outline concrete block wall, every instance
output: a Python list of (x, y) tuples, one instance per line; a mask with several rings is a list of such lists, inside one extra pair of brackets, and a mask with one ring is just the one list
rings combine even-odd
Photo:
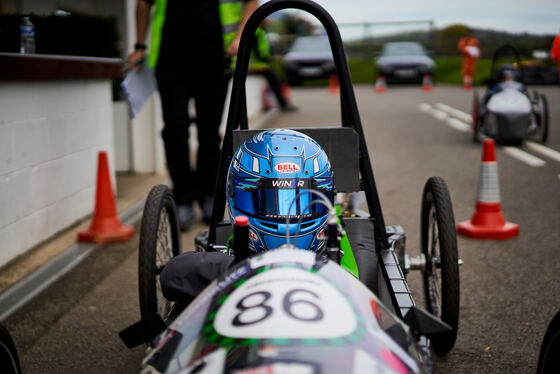
[(113, 111), (110, 80), (85, 80), (79, 81), (25, 82), (0, 82), (0, 266), (93, 212), (98, 150), (108, 151), (114, 189), (115, 185), (113, 162), (114, 146)]

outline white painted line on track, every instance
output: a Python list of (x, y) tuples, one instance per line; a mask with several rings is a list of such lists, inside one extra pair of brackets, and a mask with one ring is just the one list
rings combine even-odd
[(427, 113), (431, 112), (432, 108), (432, 106), (428, 104), (424, 103), (420, 103), (418, 106), (421, 112)]
[(532, 150), (541, 154), (542, 155), (558, 162), (560, 162), (560, 152), (554, 150), (540, 144), (530, 141), (526, 141), (525, 144), (528, 148)]
[(445, 121), (449, 116), (448, 114), (442, 111), (437, 110), (432, 108), (431, 113), (432, 116), (437, 119), (443, 121)]
[(458, 119), (449, 117), (446, 121), (448, 125), (457, 130), (463, 132), (470, 132), (471, 130), (471, 126), (466, 123)]
[(456, 118), (450, 117), (449, 113), (441, 110), (436, 109), (428, 104), (423, 103), (419, 104), (419, 108), (422, 112), (430, 114), (437, 119), (443, 121), (451, 127), (456, 130), (462, 132), (466, 132), (470, 131), (470, 125)]
[(422, 103), (418, 105), (419, 108), (422, 112), (430, 114), (435, 118), (442, 121), (446, 120), (449, 116), (448, 114), (442, 111), (436, 109), (432, 106), (428, 104)]
[(530, 166), (535, 167), (543, 167), (546, 163), (545, 161), (515, 147), (507, 146), (503, 148), (504, 152), (509, 155)]
[(434, 105), (439, 109), (467, 123), (470, 123), (472, 119), (471, 115), (462, 111), (442, 103), (438, 103)]

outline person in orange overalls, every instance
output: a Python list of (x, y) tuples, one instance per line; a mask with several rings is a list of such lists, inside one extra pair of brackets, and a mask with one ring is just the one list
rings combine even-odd
[(560, 84), (560, 32), (555, 38), (552, 45), (550, 54), (550, 58), (555, 61), (557, 62), (559, 70), (559, 81), (558, 81)]
[(480, 55), (479, 42), (472, 34), (471, 30), (467, 30), (467, 35), (461, 38), (458, 43), (458, 48), (461, 54), (462, 58), (462, 68), (463, 88), (468, 90), (472, 89), (472, 84), (477, 60)]

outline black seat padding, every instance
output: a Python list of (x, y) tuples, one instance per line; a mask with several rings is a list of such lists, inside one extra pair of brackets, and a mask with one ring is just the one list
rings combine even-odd
[(373, 222), (369, 218), (353, 217), (351, 218), (344, 218), (344, 223), (346, 232), (358, 267), (359, 275), (359, 279), (373, 292), (377, 295), (378, 289), (378, 261), (375, 247), (374, 228)]

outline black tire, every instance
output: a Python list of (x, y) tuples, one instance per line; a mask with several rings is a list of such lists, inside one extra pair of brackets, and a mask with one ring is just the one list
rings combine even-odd
[(171, 258), (176, 256), (181, 252), (180, 245), (180, 233), (174, 197), (170, 188), (164, 185), (156, 185), (151, 190), (145, 203), (141, 225), (139, 249), (139, 269), (138, 273), (140, 309), (142, 319), (157, 312), (164, 320), (173, 304), (164, 298), (159, 280), (159, 276), (164, 267)]
[(549, 129), (549, 114), (548, 103), (545, 95), (540, 94), (538, 100), (539, 129), (540, 139), (542, 143), (547, 142)]
[(474, 90), (472, 102), (471, 107), (471, 123), (472, 135), (472, 139), (475, 143), (479, 142), (479, 125), (480, 105), (479, 96), (476, 90)]
[(2, 373), (11, 374), (21, 374), (21, 368), (17, 351), (15, 345), (11, 336), (8, 331), (4, 326), (0, 324), (0, 366)]
[(549, 325), (545, 334), (540, 350), (537, 369), (537, 374), (560, 373), (560, 367), (560, 312), (557, 313)]
[(432, 338), (432, 345), (436, 353), (441, 356), (445, 354), (452, 349), (455, 343), (458, 329), (460, 292), (459, 283), (459, 271), (457, 241), (453, 209), (446, 183), (440, 177), (431, 177), (425, 184), (423, 195), (421, 213), (421, 244), (422, 252), (426, 259), (426, 267), (423, 273), (424, 296), (427, 310), (451, 326), (452, 331)]

